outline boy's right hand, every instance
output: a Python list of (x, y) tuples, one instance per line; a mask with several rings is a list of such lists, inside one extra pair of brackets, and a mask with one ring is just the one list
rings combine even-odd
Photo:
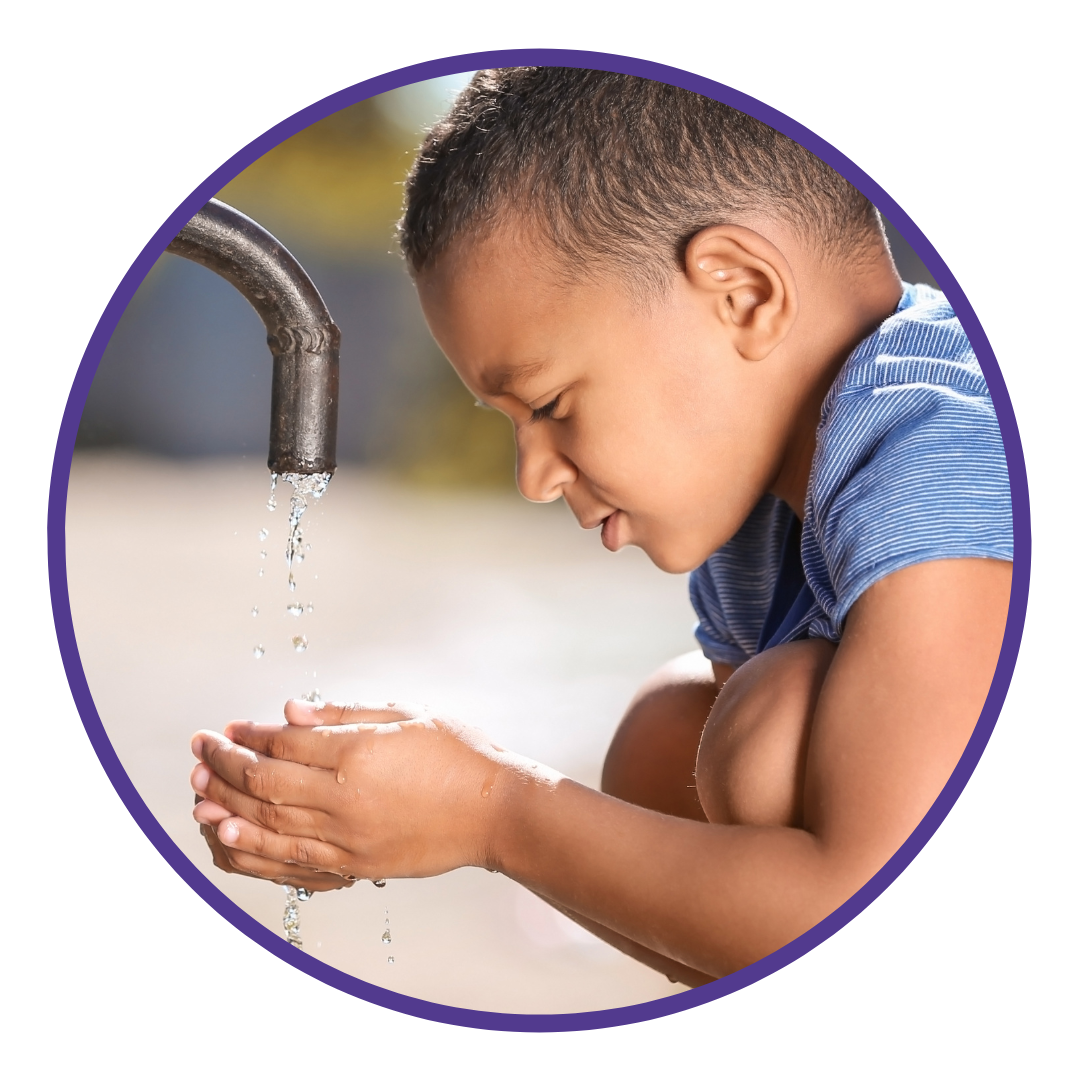
[[(271, 881), (278, 884), (304, 888), (310, 892), (329, 891), (352, 886), (356, 880), (325, 871), (304, 870), (291, 863), (283, 863), (222, 845), (215, 827), (231, 815), (224, 808), (212, 803), (205, 803), (203, 796), (196, 794), (194, 817), (211, 852), (215, 866), (222, 871)], [(351, 712), (338, 706), (324, 709), (321, 704), (316, 708), (297, 701), (286, 702), (285, 711), (286, 726), (310, 727), (317, 726), (342, 726), (354, 721)], [(200, 765), (195, 770), (207, 767)], [(400, 704), (403, 709), (409, 706)]]
[[(253, 854), (226, 847), (217, 837), (216, 826), (229, 815), (223, 808), (210, 805), (199, 808), (205, 801), (203, 796), (196, 794), (193, 816), (200, 826), (200, 831), (211, 852), (215, 867), (227, 873), (238, 874), (304, 889), (310, 892), (331, 891), (352, 886), (355, 881), (336, 874), (303, 870), (292, 864), (282, 863)], [(293, 716), (286, 705), (286, 722), (299, 726), (346, 724), (351, 717), (336, 717), (330, 709), (324, 716), (320, 711), (293, 710)]]
[(303, 888), (310, 892), (331, 891), (352, 886), (355, 882), (333, 873), (305, 871), (292, 864), (280, 863), (260, 856), (242, 852), (225, 847), (218, 838), (215, 827), (218, 822), (229, 815), (220, 808), (199, 808), (204, 799), (197, 794), (194, 816), (212, 854), (214, 865), (222, 871), (271, 881), (277, 884)]

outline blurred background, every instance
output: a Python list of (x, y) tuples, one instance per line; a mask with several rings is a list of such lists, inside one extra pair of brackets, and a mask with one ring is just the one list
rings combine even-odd
[[(559, 505), (529, 506), (514, 492), (512, 429), (500, 414), (476, 408), (427, 333), (393, 236), (403, 177), (421, 137), (470, 72), (383, 94), (326, 118), (266, 154), (218, 194), (273, 232), (308, 270), (342, 331), (339, 473), (304, 521), (310, 551), (291, 595), (283, 558), (288, 490), (269, 511), (266, 460), (271, 361), (260, 321), (238, 292), (209, 270), (164, 254), (139, 288), (105, 352), (82, 418), (70, 487), (67, 529), (70, 594), (80, 651), (102, 722), (136, 788), (163, 827), (218, 888), (267, 926), (282, 934), (282, 890), (215, 870), (191, 816), (189, 736), (199, 727), (220, 728), (232, 718), (277, 719), (284, 699), (316, 689), (331, 700), (422, 700), (485, 729), (493, 739), (596, 786), (606, 744), (636, 687), (657, 665), (695, 646), (684, 577), (662, 574), (636, 549), (612, 556)], [(481, 871), (463, 870), (432, 880), (391, 882), (381, 891), (365, 883), (302, 905), (302, 933), (309, 952), (353, 975), (426, 1000), (495, 1011), (556, 1012), (611, 1008), (681, 990), (594, 939), (510, 881)], [(906, 243), (892, 231), (893, 249), (905, 280), (932, 281)], [(389, 918), (393, 944), (380, 941)]]

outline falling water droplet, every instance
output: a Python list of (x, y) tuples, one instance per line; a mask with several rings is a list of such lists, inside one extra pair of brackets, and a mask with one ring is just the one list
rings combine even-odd
[(261, 645), (256, 645), (253, 649), (253, 654), (254, 658), (259, 659), (263, 656), (265, 652), (265, 648)]
[(305, 888), (301, 887), (297, 887), (296, 891), (298, 900), (303, 902), (309, 900), (313, 894)]
[(290, 573), (288, 580), (288, 587), (290, 592), (294, 592), (296, 588), (296, 583), (294, 579), (292, 574)]
[(260, 530), (259, 535), (260, 542), (266, 540), (269, 534), (269, 530), (265, 527)]
[(252, 606), (251, 613), (252, 617), (257, 617), (259, 610), (257, 606)]
[(304, 546), (305, 553), (306, 552), (310, 552), (311, 550), (311, 544), (307, 542)]
[(322, 708), (325, 703), (321, 696), (319, 689), (317, 688), (301, 696), (301, 700), (312, 703), (318, 708)]
[(395, 961), (393, 956), (388, 956), (387, 960), (388, 964), (392, 965), (396, 962)]
[(308, 645), (308, 641), (306, 637), (302, 635), (297, 635), (292, 638), (292, 644), (296, 652), (301, 653), (307, 649)]
[(283, 924), (286, 934), (286, 941), (302, 950), (303, 945), (300, 933), (300, 918), (297, 903), (300, 898), (298, 890), (291, 886), (285, 885), (286, 900), (283, 918)]
[(313, 607), (313, 603), (309, 602), (306, 606), (305, 610), (307, 614), (312, 614), (314, 609)]
[(265, 572), (264, 568), (260, 568), (258, 572), (258, 577), (263, 577)]
[(388, 928), (383, 933), (381, 937), (382, 942), (386, 945), (391, 945), (391, 934)]
[(299, 602), (295, 602), (287, 605), (286, 611), (293, 616), (298, 617), (303, 613), (304, 609), (303, 605)]
[(259, 554), (260, 558), (262, 559), (266, 559), (267, 557), (267, 553), (265, 550), (261, 550)]

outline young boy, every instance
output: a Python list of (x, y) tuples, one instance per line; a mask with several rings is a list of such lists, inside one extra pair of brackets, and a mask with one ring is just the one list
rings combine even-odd
[(480, 72), (427, 138), (407, 183), (401, 241), (431, 331), (468, 389), (514, 422), (521, 494), (540, 503), (564, 497), (583, 528), (599, 528), (606, 548), (639, 545), (663, 571), (689, 572), (702, 652), (661, 668), (633, 700), (608, 752), (600, 794), (489, 742), (481, 733), (419, 708), (287, 704), (287, 726), (240, 724), (195, 736), (193, 786), (206, 799), (195, 809), (221, 868), (316, 888), (479, 865), (511, 876), (607, 940), (679, 981), (695, 985), (738, 969), (799, 936), (844, 902), (888, 860), (927, 812), (970, 738), (997, 663), (1011, 588), (1012, 528), (1006, 461), (987, 388), (963, 331), (941, 293), (900, 283), (874, 207), (821, 161), (772, 129), (724, 105), (676, 88), (610, 72), (532, 68)]

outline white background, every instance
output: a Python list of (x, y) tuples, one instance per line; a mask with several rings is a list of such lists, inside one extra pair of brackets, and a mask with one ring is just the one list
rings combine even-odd
[[(1064, 7), (1030, 2), (1008, 17), (991, 5), (881, 6), (687, 3), (654, 9), (575, 3), (414, 5), (189, 3), (21, 6), (4, 17), (4, 347), (0, 388), (8, 537), (4, 590), (5, 873), (3, 1054), (22, 1076), (109, 1070), (113, 1076), (341, 1071), (411, 1076), (425, 1072), (593, 1075), (601, 1067), (640, 1076), (667, 1071), (763, 1076), (1060, 1075), (1075, 1018), (1075, 701), (1065, 693), (1073, 665), (1075, 482), (1074, 180)], [(136, 828), (99, 767), (69, 696), (51, 624), (45, 562), (46, 479), (69, 384), (100, 313), (141, 246), (185, 195), (239, 147), (297, 109), (346, 85), (397, 67), (456, 52), (523, 46), (571, 47), (634, 55), (696, 71), (764, 99), (840, 147), (891, 193), (936, 245), (978, 311), (1006, 375), (1026, 448), (1035, 526), (1035, 567), (1026, 636), (1010, 697), (984, 759), (952, 815), (914, 864), (873, 906), (824, 946), (760, 984), (700, 1009), (636, 1027), (575, 1034), (495, 1034), (428, 1024), (359, 1002), (297, 973), (239, 934), (185, 886)]]

